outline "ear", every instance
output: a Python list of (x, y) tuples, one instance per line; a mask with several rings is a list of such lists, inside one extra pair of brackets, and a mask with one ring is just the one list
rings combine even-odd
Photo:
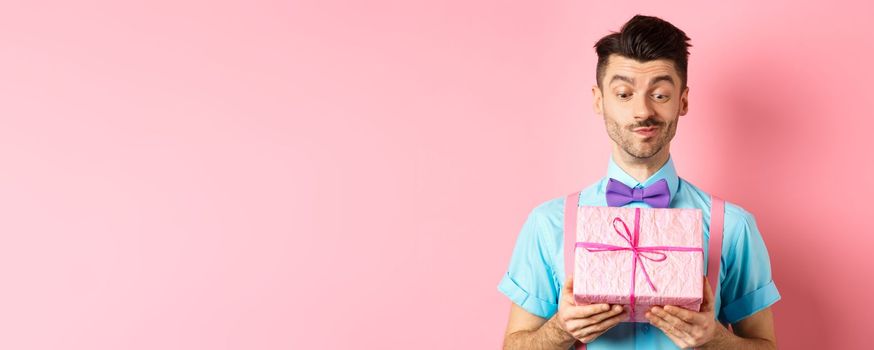
[(688, 96), (689, 88), (687, 85), (681, 95), (681, 100), (679, 115), (682, 116), (687, 114), (688, 110)]
[(593, 111), (598, 115), (603, 115), (602, 104), (603, 95), (601, 89), (596, 85), (592, 85), (593, 101)]

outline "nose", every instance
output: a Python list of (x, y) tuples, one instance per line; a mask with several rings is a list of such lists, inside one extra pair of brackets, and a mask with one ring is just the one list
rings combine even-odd
[(636, 94), (633, 98), (633, 114), (635, 119), (645, 120), (653, 116), (654, 112), (649, 99), (647, 96), (640, 94)]

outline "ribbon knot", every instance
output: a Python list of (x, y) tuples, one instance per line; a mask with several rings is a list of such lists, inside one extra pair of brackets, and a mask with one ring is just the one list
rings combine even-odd
[[(581, 247), (592, 253), (612, 251), (632, 251), (632, 271), (630, 291), (629, 298), (630, 296), (630, 316), (634, 318), (635, 312), (635, 285), (637, 269), (639, 263), (648, 284), (653, 291), (657, 293), (657, 288), (653, 283), (643, 263), (642, 259), (646, 259), (654, 262), (660, 262), (667, 259), (666, 251), (684, 251), (688, 252), (697, 251), (703, 252), (703, 248), (670, 246), (649, 246), (639, 247), (640, 216), (641, 208), (635, 208), (634, 230), (630, 230), (625, 222), (620, 217), (615, 217), (612, 222), (612, 226), (618, 235), (628, 242), (628, 246), (620, 246), (600, 243), (588, 242), (577, 242), (574, 247), (578, 248)], [(621, 223), (623, 231), (616, 224)]]

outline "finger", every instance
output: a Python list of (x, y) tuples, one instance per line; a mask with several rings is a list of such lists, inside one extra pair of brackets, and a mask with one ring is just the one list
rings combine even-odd
[[(585, 327), (580, 330), (577, 334), (582, 335), (578, 339), (583, 339), (590, 336), (594, 335), (596, 336), (602, 334), (617, 325), (621, 322), (628, 319), (628, 312), (621, 312), (621, 313), (605, 319), (600, 322), (595, 323)], [(595, 340), (593, 338), (588, 341)]]
[(714, 293), (708, 279), (705, 276), (704, 280), (704, 284), (703, 299), (701, 307), (701, 312), (708, 312), (714, 310)]
[(654, 314), (668, 323), (674, 328), (686, 334), (691, 335), (693, 326), (684, 320), (677, 316), (671, 313), (665, 311), (665, 309), (660, 307), (654, 307), (649, 311)]
[(590, 326), (584, 328), (584, 331), (590, 331), (591, 333), (595, 333), (608, 330), (613, 327), (617, 325), (621, 322), (629, 319), (629, 315), (627, 311), (623, 311), (618, 314), (612, 316)]
[(649, 321), (653, 325), (660, 329), (667, 335), (671, 335), (682, 343), (681, 347), (688, 347), (691, 342), (688, 335), (678, 330), (666, 321), (660, 317), (656, 315), (651, 312), (646, 312), (645, 316)]
[(671, 305), (665, 305), (661, 310), (678, 318), (687, 323), (692, 324), (700, 324), (702, 320), (702, 314), (698, 313), (679, 307)]
[[(583, 310), (575, 310), (581, 313), (572, 313), (570, 318), (569, 325), (573, 320), (573, 324), (579, 324), (581, 328), (601, 322), (609, 318), (620, 314), (623, 310), (622, 306), (618, 305), (614, 305), (613, 307), (596, 313), (588, 316), (581, 316)], [(599, 305), (610, 305), (604, 304), (596, 304)]]
[(672, 334), (673, 333), (664, 332), (665, 335), (673, 342), (679, 347), (685, 349), (689, 348), (691, 344), (686, 343), (686, 342)]
[(676, 344), (682, 348), (686, 348), (687, 344), (686, 340), (686, 335), (679, 331), (674, 328), (664, 320), (654, 314), (648, 311), (645, 315), (649, 323), (658, 328), (667, 336), (671, 338)]
[(603, 334), (607, 332), (607, 330), (602, 331), (597, 333), (591, 334), (585, 336), (575, 337), (576, 338), (582, 342), (587, 344), (590, 343), (599, 337)]
[(587, 320), (590, 320), (590, 323), (593, 324), (598, 323), (623, 313), (624, 309), (621, 305), (613, 305), (608, 311), (602, 312), (588, 317)]
[(560, 298), (564, 303), (569, 303), (574, 306), (573, 289), (573, 276), (569, 276), (566, 280), (563, 286)]
[(570, 311), (566, 314), (569, 319), (583, 319), (591, 317), (600, 314), (609, 312), (618, 313), (622, 311), (620, 306), (618, 311), (614, 308), (612, 310), (609, 304), (589, 304), (587, 305), (579, 305), (572, 307)]

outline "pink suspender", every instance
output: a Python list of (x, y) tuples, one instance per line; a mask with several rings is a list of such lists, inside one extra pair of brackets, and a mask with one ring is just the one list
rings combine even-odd
[[(574, 266), (576, 239), (576, 234), (577, 214), (580, 192), (575, 192), (567, 196), (565, 204), (564, 229), (565, 274), (573, 275), (574, 271)], [(576, 349), (586, 349), (586, 344), (576, 340), (571, 348)], [(568, 276), (563, 276), (562, 281), (566, 280)]]
[[(712, 202), (709, 247), (707, 267), (707, 277), (714, 293), (718, 293), (718, 286), (723, 238), (724, 210), (724, 201), (720, 198), (715, 196), (711, 196)], [(565, 274), (573, 274), (574, 270), (576, 235), (577, 214), (580, 192), (575, 192), (567, 196), (565, 204), (564, 221), (564, 238)], [(578, 341), (574, 345), (573, 349), (586, 349), (586, 345)], [(567, 276), (563, 276), (562, 281), (566, 280)]]
[(712, 200), (709, 247), (707, 267), (707, 278), (715, 296), (719, 289), (719, 275), (720, 271), (724, 224), (724, 202), (721, 198), (711, 195)]
[[(580, 192), (574, 192), (566, 198), (564, 217), (564, 241), (565, 263), (565, 274), (570, 275), (574, 274), (574, 267), (576, 236), (577, 212)], [(568, 276), (563, 276), (562, 280), (565, 281)]]

